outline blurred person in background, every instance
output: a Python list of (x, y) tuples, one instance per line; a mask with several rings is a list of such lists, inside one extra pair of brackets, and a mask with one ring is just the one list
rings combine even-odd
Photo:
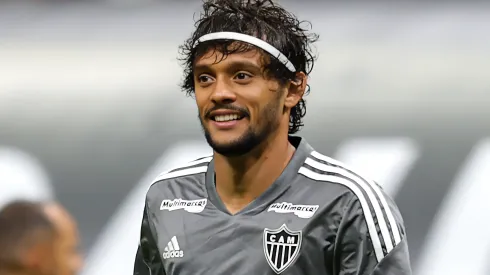
[(141, 236), (134, 269), (134, 275), (249, 274), (278, 274), (409, 275), (411, 271), (405, 228), (398, 208), (378, 185), (337, 161), (315, 151), (304, 138), (292, 135), (300, 130), (306, 107), (303, 97), (308, 90), (307, 80), (315, 59), (309, 46), (319, 38), (306, 29), (307, 24), (271, 1), (209, 0), (204, 2), (204, 11), (196, 24), (196, 30), (180, 49), (185, 64), (183, 89), (196, 100), (199, 117), (207, 141), (214, 151), (213, 156), (200, 158), (186, 165), (160, 175), (148, 189), (141, 228)]
[(78, 249), (78, 235), (76, 223), (70, 214), (59, 204), (52, 202), (46, 203), (26, 201), (14, 201), (4, 207), (0, 212), (0, 275), (75, 275), (81, 267), (82, 261)]

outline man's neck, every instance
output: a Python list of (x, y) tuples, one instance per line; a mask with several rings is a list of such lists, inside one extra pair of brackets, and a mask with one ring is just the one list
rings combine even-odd
[(289, 143), (287, 135), (282, 134), (274, 137), (244, 156), (229, 158), (215, 153), (214, 159), (215, 163), (216, 183), (216, 187), (218, 194), (230, 213), (234, 214), (242, 209), (266, 190), (281, 174), (289, 162), (293, 155), (295, 150), (294, 146)]

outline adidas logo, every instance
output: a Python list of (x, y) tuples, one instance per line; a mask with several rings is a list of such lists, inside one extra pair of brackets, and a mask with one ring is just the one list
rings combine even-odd
[(184, 254), (182, 250), (180, 250), (180, 247), (177, 240), (176, 236), (172, 236), (171, 240), (164, 249), (165, 252), (163, 254), (163, 259), (174, 258), (182, 258)]

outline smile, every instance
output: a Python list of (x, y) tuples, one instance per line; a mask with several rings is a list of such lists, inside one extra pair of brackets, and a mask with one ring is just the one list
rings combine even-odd
[(224, 122), (238, 120), (242, 119), (243, 117), (237, 114), (228, 114), (224, 115), (217, 115), (210, 118), (213, 120), (219, 122)]

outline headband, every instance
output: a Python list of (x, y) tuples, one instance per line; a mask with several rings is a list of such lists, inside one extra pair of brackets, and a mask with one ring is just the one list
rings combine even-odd
[(204, 35), (199, 38), (194, 45), (195, 48), (199, 43), (214, 40), (222, 40), (220, 39), (229, 40), (233, 40), (245, 42), (252, 45), (256, 46), (267, 52), (279, 60), (283, 64), (292, 72), (297, 72), (294, 66), (290, 60), (276, 48), (268, 43), (262, 40), (252, 36), (240, 33), (230, 32), (215, 32), (217, 33), (212, 33)]

